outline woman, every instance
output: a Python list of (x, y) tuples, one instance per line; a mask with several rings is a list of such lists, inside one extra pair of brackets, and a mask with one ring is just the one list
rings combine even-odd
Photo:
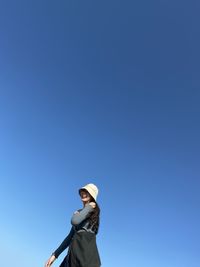
[(46, 261), (45, 267), (50, 267), (55, 260), (67, 247), (69, 247), (67, 255), (64, 259), (60, 266), (61, 267), (100, 267), (101, 263), (96, 242), (96, 234), (98, 233), (99, 223), (99, 219), (100, 209), (96, 201), (98, 193), (98, 189), (95, 185), (90, 183), (79, 189), (79, 194), (83, 203), (83, 208), (75, 212), (72, 217), (71, 220), (72, 227), (68, 235), (61, 244), (52, 254), (50, 258)]

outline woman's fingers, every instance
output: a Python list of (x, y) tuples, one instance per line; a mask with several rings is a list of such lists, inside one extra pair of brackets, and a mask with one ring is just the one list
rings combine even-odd
[(45, 265), (45, 267), (50, 267), (56, 258), (55, 255), (52, 255), (47, 261)]
[(76, 211), (73, 213), (76, 214), (80, 212)]
[(45, 267), (50, 267), (51, 263), (51, 260), (50, 259), (46, 262)]
[(95, 202), (91, 202), (89, 203), (94, 209), (96, 207), (96, 203)]

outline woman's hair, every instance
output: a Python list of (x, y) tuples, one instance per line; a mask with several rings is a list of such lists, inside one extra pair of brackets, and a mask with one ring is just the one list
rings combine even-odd
[(97, 234), (98, 232), (100, 221), (100, 208), (96, 201), (92, 198), (91, 197), (91, 202), (95, 202), (96, 204), (96, 206), (91, 214), (89, 218), (89, 225), (92, 226), (92, 230)]

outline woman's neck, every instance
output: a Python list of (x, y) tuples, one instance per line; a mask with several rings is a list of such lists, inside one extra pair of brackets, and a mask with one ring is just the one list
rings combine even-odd
[(83, 206), (85, 207), (87, 203), (88, 205), (89, 201), (85, 202), (83, 202)]

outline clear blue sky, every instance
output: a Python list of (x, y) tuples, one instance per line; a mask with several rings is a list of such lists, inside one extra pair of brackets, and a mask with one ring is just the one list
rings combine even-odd
[[(200, 261), (200, 206), (200, 68), (199, 1), (169, 1), (165, 0), (119, 1), (64, 0), (56, 1), (1, 0), (0, 5), (0, 198), (0, 246), (2, 267), (22, 267), (33, 266), (42, 267), (52, 252), (66, 236), (70, 228), (70, 219), (73, 211), (82, 206), (78, 194), (78, 188), (89, 182), (97, 184), (100, 190), (99, 201), (101, 208), (101, 225), (97, 240), (103, 267), (135, 266), (140, 267), (199, 267)], [(57, 267), (67, 253), (63, 252), (59, 259), (53, 264)]]

